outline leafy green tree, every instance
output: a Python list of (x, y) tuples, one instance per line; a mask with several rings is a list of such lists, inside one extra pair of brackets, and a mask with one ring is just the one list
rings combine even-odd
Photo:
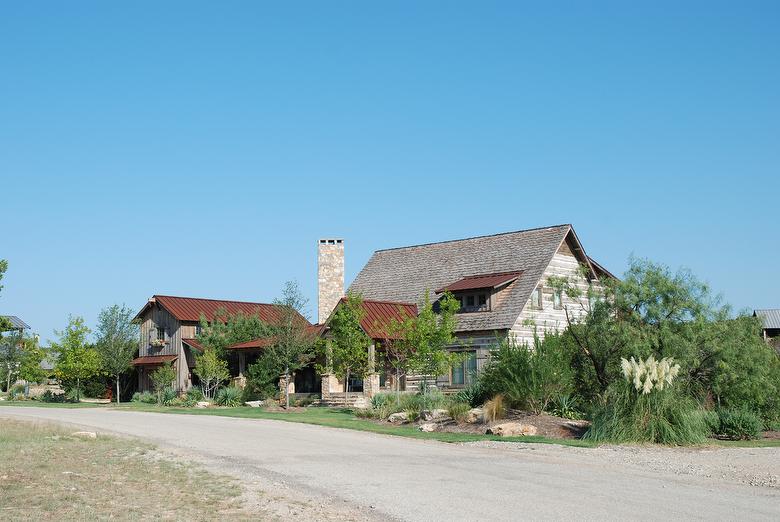
[(428, 379), (447, 373), (450, 367), (461, 360), (461, 355), (446, 348), (456, 341), (454, 333), (457, 323), (456, 315), (460, 307), (460, 303), (447, 291), (438, 303), (439, 313), (435, 311), (430, 299), (429, 291), (426, 291), (422, 305), (417, 316), (406, 319), (398, 327), (403, 339), (399, 346), (406, 360), (404, 364), (406, 370), (423, 376), (423, 392), (427, 394), (428, 384)]
[(193, 372), (199, 377), (204, 396), (207, 398), (212, 398), (222, 382), (230, 378), (227, 362), (220, 357), (215, 348), (206, 348), (203, 353), (196, 355), (196, 364)]
[(209, 322), (203, 314), (200, 319), (200, 332), (197, 336), (198, 342), (206, 348), (214, 349), (220, 357), (224, 357), (226, 347), (231, 345), (256, 339), (272, 336), (271, 328), (255, 314), (249, 315), (240, 312), (231, 316), (224, 308), (216, 311), (214, 318)]
[[(295, 372), (307, 366), (315, 355), (314, 339), (308, 330), (308, 324), (303, 318), (303, 313), (308, 301), (301, 293), (296, 283), (292, 281), (287, 281), (281, 298), (274, 301), (278, 311), (278, 316), (269, 324), (273, 343), (264, 356), (270, 358), (285, 378), (285, 382), (289, 382)], [(289, 408), (289, 386), (284, 389), (286, 407)]]
[[(0, 317), (0, 332), (4, 331), (9, 330), (12, 326), (9, 320), (4, 317)], [(2, 280), (8, 267), (8, 261), (0, 258), (0, 282)], [(0, 284), (0, 291), (4, 287)]]
[(124, 305), (120, 306), (116, 304), (102, 310), (99, 315), (96, 331), (96, 348), (101, 355), (103, 368), (106, 372), (115, 378), (116, 390), (116, 402), (120, 403), (120, 376), (129, 369), (134, 355), (138, 347), (139, 335), (139, 327), (133, 323), (134, 312)]
[(163, 394), (164, 390), (172, 386), (172, 384), (176, 377), (176, 373), (172, 365), (168, 364), (163, 364), (152, 372), (150, 375), (151, 382), (157, 396), (157, 401), (158, 405), (161, 405), (163, 401)]
[(52, 344), (52, 348), (58, 355), (55, 370), (57, 377), (62, 380), (76, 380), (76, 401), (80, 400), (80, 393), (81, 381), (94, 376), (100, 373), (102, 365), (101, 357), (95, 348), (86, 342), (86, 337), (91, 331), (85, 324), (83, 318), (76, 316), (69, 316), (69, 322), (65, 330), (56, 333), (60, 338), (58, 342)]
[(342, 303), (337, 306), (329, 321), (330, 335), (324, 346), (327, 370), (332, 372), (340, 379), (344, 379), (344, 389), (345, 397), (349, 390), (349, 379), (353, 376), (359, 376), (364, 377), (368, 372), (370, 367), (368, 353), (372, 340), (361, 328), (360, 323), (365, 314), (362, 304), (362, 297), (350, 293)]

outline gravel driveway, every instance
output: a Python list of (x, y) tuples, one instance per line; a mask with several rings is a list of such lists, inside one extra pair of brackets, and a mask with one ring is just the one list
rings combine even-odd
[(732, 449), (680, 449), (629, 447), (575, 448), (539, 444), (475, 443), (456, 445), (277, 421), (87, 409), (19, 408), (0, 407), (0, 415), (70, 423), (105, 432), (142, 437), (177, 455), (204, 463), (212, 470), (241, 477), (247, 488), (246, 498), (263, 515), (285, 517), (292, 515), (318, 519), (397, 520), (640, 519), (777, 520), (780, 516), (780, 448)]

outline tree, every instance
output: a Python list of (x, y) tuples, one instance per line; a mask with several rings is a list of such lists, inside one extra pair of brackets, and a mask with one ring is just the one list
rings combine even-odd
[(199, 343), (206, 348), (214, 349), (220, 357), (224, 357), (226, 347), (234, 344), (261, 338), (269, 337), (271, 333), (270, 327), (255, 314), (249, 315), (240, 312), (231, 316), (223, 307), (215, 312), (214, 319), (210, 322), (202, 314), (200, 320), (200, 332), (197, 336)]
[(134, 314), (132, 310), (124, 306), (115, 305), (101, 311), (98, 318), (96, 347), (101, 356), (103, 367), (110, 375), (114, 376), (116, 383), (116, 402), (120, 403), (120, 376), (130, 368), (132, 359), (138, 347), (139, 333), (138, 326), (133, 323)]
[[(273, 343), (264, 357), (269, 357), (284, 376), (285, 383), (289, 383), (295, 372), (303, 368), (310, 363), (314, 356), (314, 340), (307, 328), (308, 324), (303, 317), (303, 313), (308, 301), (301, 293), (296, 282), (287, 281), (281, 298), (274, 301), (278, 311), (278, 316), (270, 323), (271, 337)], [(284, 389), (286, 407), (289, 408), (289, 385)]]
[(457, 323), (456, 315), (460, 307), (460, 303), (447, 291), (438, 302), (438, 314), (434, 309), (430, 299), (430, 293), (426, 290), (423, 303), (417, 316), (406, 319), (398, 327), (403, 340), (400, 344), (405, 355), (406, 361), (405, 365), (408, 370), (423, 377), (423, 393), (427, 393), (429, 377), (436, 377), (446, 373), (452, 365), (462, 359), (460, 355), (446, 348), (457, 340), (454, 334)]
[(196, 364), (193, 372), (199, 377), (204, 396), (207, 398), (212, 398), (215, 392), (223, 381), (229, 379), (230, 375), (226, 361), (220, 358), (215, 348), (205, 348), (204, 352), (196, 356)]
[[(4, 317), (0, 317), (0, 332), (4, 331), (9, 330), (12, 326), (9, 320)], [(4, 275), (8, 267), (8, 261), (0, 258), (0, 281), (2, 281)], [(4, 287), (0, 284), (0, 291)]]
[(170, 386), (176, 377), (176, 373), (171, 364), (163, 364), (151, 373), (150, 376), (153, 388), (157, 395), (157, 401), (158, 405), (162, 404), (163, 391)]
[(90, 330), (84, 323), (83, 318), (76, 316), (69, 316), (69, 322), (65, 330), (56, 333), (60, 338), (59, 342), (52, 344), (52, 349), (59, 354), (55, 370), (57, 377), (63, 380), (76, 380), (76, 401), (80, 400), (80, 391), (81, 381), (99, 374), (101, 370), (101, 357), (95, 348), (85, 342)]
[(351, 376), (359, 376), (364, 377), (368, 372), (370, 367), (368, 353), (372, 341), (361, 327), (360, 323), (364, 316), (365, 312), (362, 306), (362, 297), (350, 293), (342, 303), (337, 307), (329, 321), (330, 335), (324, 346), (327, 370), (332, 372), (339, 378), (344, 380), (345, 402), (349, 387), (349, 380)]

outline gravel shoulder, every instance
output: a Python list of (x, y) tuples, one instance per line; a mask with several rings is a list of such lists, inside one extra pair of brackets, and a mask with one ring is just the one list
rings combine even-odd
[(314, 519), (363, 520), (406, 520), (565, 519), (639, 520), (653, 518), (775, 520), (780, 509), (780, 493), (776, 475), (780, 461), (780, 448), (739, 448), (685, 449), (642, 447), (573, 448), (552, 445), (493, 442), (450, 444), (278, 421), (88, 409), (3, 408), (0, 416), (16, 416), (77, 424), (104, 431), (143, 438), (182, 458), (204, 463), (210, 471), (239, 477), (246, 488), (248, 500), (254, 494), (258, 513), (277, 518), (300, 516)]

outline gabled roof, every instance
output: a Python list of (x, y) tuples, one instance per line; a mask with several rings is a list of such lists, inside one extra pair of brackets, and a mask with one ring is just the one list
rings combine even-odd
[(517, 279), (522, 273), (522, 271), (509, 272), (467, 276), (445, 287), (436, 290), (435, 293), (439, 294), (446, 291), (453, 292), (461, 291), (465, 290), (495, 288), (505, 285)]
[(487, 312), (462, 313), (458, 315), (458, 331), (509, 329), (514, 324), (555, 253), (568, 238), (575, 256), (595, 273), (571, 225), (565, 224), (556, 226), (450, 241), (376, 251), (350, 286), (350, 291), (367, 299), (420, 303), (426, 290), (442, 288), (468, 276), (512, 272), (521, 272), (517, 279), (505, 288), (506, 295), (500, 307)]
[[(139, 320), (149, 307), (156, 303), (165, 309), (179, 321), (198, 322), (202, 313), (208, 321), (213, 321), (217, 310), (224, 309), (228, 314), (233, 315), (240, 313), (247, 315), (256, 315), (265, 322), (272, 322), (279, 318), (279, 307), (273, 304), (250, 302), (220, 300), (159, 295), (154, 295), (134, 318)], [(309, 324), (304, 317), (299, 318)]]
[(766, 329), (780, 329), (780, 309), (758, 309), (760, 310), (755, 310), (753, 315), (762, 319), (763, 323), (763, 327)]
[(7, 315), (2, 315), (1, 317), (7, 319), (10, 323), (13, 330), (20, 329), (18, 330), (26, 329), (30, 329), (30, 326), (28, 325), (17, 316)]
[[(272, 346), (274, 341), (274, 337), (266, 337), (264, 338), (259, 338), (244, 342), (234, 344), (226, 347), (229, 350), (241, 350), (264, 349)], [(315, 324), (307, 326), (305, 332), (309, 335), (312, 340), (316, 339), (324, 329), (324, 325)]]
[(199, 343), (197, 339), (191, 338), (182, 338), (182, 342), (186, 344), (192, 348), (200, 352), (204, 352), (204, 347)]

